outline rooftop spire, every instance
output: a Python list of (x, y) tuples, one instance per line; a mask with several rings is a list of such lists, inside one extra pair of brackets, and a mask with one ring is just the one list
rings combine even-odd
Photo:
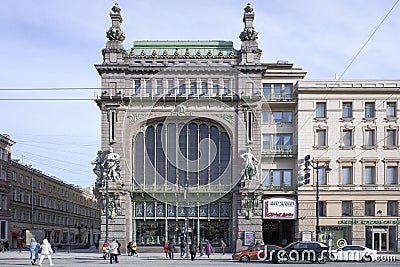
[(121, 30), (120, 26), (123, 20), (121, 14), (121, 9), (117, 3), (115, 3), (113, 7), (111, 9), (110, 16), (112, 23), (111, 27), (109, 29), (106, 33), (106, 37), (111, 41), (119, 41), (121, 42), (125, 40), (125, 35), (123, 31)]
[(249, 63), (254, 64), (260, 63), (261, 51), (258, 46), (257, 40), (258, 38), (258, 32), (255, 31), (253, 24), (255, 15), (253, 9), (249, 2), (244, 9), (243, 23), (244, 21), (244, 30), (240, 33), (239, 37), (242, 42), (241, 45), (240, 55), (241, 55), (240, 63), (245, 64)]
[(105, 49), (103, 49), (103, 59), (104, 63), (116, 63), (123, 62), (123, 57), (126, 52), (123, 45), (123, 41), (125, 40), (125, 35), (120, 26), (123, 20), (121, 14), (121, 9), (116, 2), (111, 9), (110, 15), (111, 21), (111, 26), (106, 33), (106, 37), (108, 38)]

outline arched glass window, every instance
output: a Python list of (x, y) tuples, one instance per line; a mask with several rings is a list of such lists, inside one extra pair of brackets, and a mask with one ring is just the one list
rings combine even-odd
[(143, 184), (144, 178), (144, 134), (141, 132), (136, 135), (135, 142), (134, 153), (135, 153), (134, 157), (135, 169), (135, 179), (136, 183), (141, 184)]
[(155, 123), (147, 126), (144, 131), (137, 134), (134, 139), (134, 175), (135, 181), (139, 186), (144, 185), (148, 188), (155, 185), (160, 186), (164, 185), (195, 186), (202, 186), (213, 182), (222, 177), (223, 181), (219, 182), (227, 185), (231, 180), (231, 162), (231, 142), (228, 134), (222, 127), (215, 123), (205, 121), (195, 120), (187, 124), (181, 123), (169, 123), (165, 125), (161, 123)]

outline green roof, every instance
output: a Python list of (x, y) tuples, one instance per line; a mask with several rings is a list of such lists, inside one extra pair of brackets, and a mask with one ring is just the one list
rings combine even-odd
[(168, 40), (142, 40), (140, 41), (134, 41), (133, 46), (131, 50), (136, 55), (143, 54), (143, 53), (147, 56), (155, 53), (159, 56), (167, 54), (171, 56), (177, 53), (182, 56), (188, 53), (193, 56), (199, 53), (203, 56), (210, 52), (213, 55), (217, 55), (222, 53), (223, 56), (229, 56), (232, 51), (236, 54), (236, 52), (233, 47), (233, 41), (211, 40), (206, 41), (196, 40), (176, 40), (172, 41)]

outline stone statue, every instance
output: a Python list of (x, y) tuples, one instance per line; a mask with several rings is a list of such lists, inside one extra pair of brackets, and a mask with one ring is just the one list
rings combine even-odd
[(120, 180), (120, 156), (116, 153), (113, 152), (113, 148), (111, 146), (109, 149), (109, 153), (105, 156), (104, 163), (104, 169), (109, 171), (108, 172), (107, 175), (109, 180), (115, 181)]
[(109, 207), (108, 205), (109, 212), (108, 214), (109, 218), (114, 219), (117, 214), (117, 209), (115, 196), (110, 196), (109, 199)]
[(91, 162), (92, 165), (94, 165), (93, 171), (96, 175), (97, 176), (96, 183), (98, 183), (102, 181), (102, 152), (100, 149), (97, 153), (97, 157), (93, 160)]
[(244, 160), (243, 164), (243, 168), (241, 174), (241, 181), (243, 182), (246, 180), (252, 180), (256, 178), (257, 178), (258, 172), (258, 161), (255, 157), (251, 152), (251, 148), (249, 146), (247, 151), (248, 152), (246, 152), (239, 156)]

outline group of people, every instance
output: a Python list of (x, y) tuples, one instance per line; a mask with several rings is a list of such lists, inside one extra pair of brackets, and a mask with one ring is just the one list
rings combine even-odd
[[(55, 265), (53, 264), (51, 254), (53, 254), (54, 253), (52, 248), (51, 245), (47, 239), (43, 240), (42, 244), (41, 244), (34, 239), (36, 238), (32, 238), (31, 240), (30, 247), (30, 253), (31, 265), (35, 265), (38, 258), (39, 262), (38, 266), (42, 266), (43, 260), (47, 257), (51, 266)], [(39, 260), (39, 253), (41, 254)]]
[(114, 263), (112, 262), (118, 263), (118, 255), (121, 255), (120, 249), (121, 247), (121, 243), (114, 238), (112, 241), (113, 242), (108, 243), (106, 240), (103, 244), (102, 251), (103, 249), (103, 258), (106, 259), (109, 257), (110, 264)]
[[(166, 255), (166, 258), (172, 259), (174, 258), (175, 246), (174, 242), (172, 240), (170, 241), (165, 243), (164, 247), (164, 251)], [(213, 252), (213, 251), (211, 243), (207, 241), (203, 248), (201, 244), (200, 243), (200, 248), (199, 253), (200, 251), (200, 256), (203, 256), (203, 252), (207, 255), (208, 259)], [(197, 246), (194, 242), (191, 242), (188, 249), (189, 249), (189, 253), (191, 257), (191, 260), (194, 261), (199, 248)], [(185, 244), (184, 240), (181, 240), (180, 247), (181, 257), (184, 257), (185, 253), (186, 244)], [(227, 245), (222, 241), (221, 240), (222, 249), (222, 253), (224, 253), (224, 249)]]

